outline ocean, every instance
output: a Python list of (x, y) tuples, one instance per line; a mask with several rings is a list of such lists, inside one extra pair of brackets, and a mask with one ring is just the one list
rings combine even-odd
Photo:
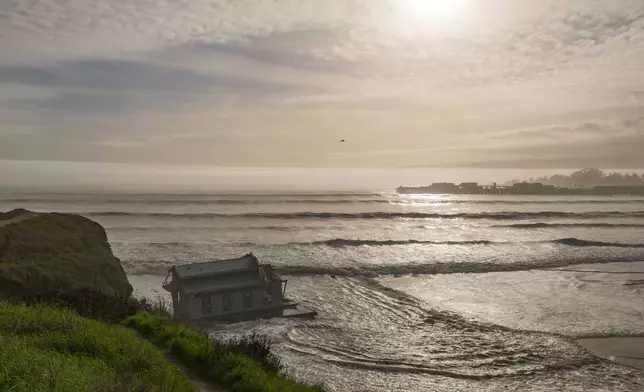
[(288, 280), (287, 295), (319, 313), (314, 320), (271, 319), (228, 325), (211, 325), (211, 335), (224, 338), (255, 331), (269, 335), (291, 375), (323, 383), (333, 391), (644, 391), (643, 372), (594, 356), (574, 342), (576, 338), (603, 336), (644, 336), (644, 198), (629, 197), (527, 196), (436, 196), (402, 195), (385, 192), (321, 192), (313, 193), (263, 193), (112, 195), (76, 194), (0, 194), (0, 210), (26, 208), (31, 210), (81, 213), (105, 226), (114, 253), (120, 258), (137, 293), (151, 297), (167, 295), (160, 287), (170, 265), (234, 257), (253, 252), (262, 262), (271, 264)]

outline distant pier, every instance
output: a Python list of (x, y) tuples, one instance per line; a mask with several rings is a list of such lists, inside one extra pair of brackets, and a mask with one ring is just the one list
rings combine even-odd
[(558, 187), (551, 185), (547, 185), (540, 183), (529, 183), (525, 182), (499, 186), (495, 183), (491, 185), (481, 185), (471, 182), (458, 184), (442, 182), (426, 186), (410, 187), (400, 186), (395, 190), (400, 194), (455, 194), (478, 195), (586, 195), (609, 196), (621, 195), (644, 196), (644, 186), (597, 186), (590, 188), (586, 188), (578, 187), (574, 188)]

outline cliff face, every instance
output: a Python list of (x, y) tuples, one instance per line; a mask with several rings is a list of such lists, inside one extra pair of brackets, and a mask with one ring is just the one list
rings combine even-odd
[(127, 296), (131, 294), (133, 288), (128, 281), (119, 259), (112, 254), (105, 231), (102, 226), (91, 220), (78, 215), (51, 213), (38, 214), (24, 210), (16, 210), (6, 213), (0, 213), (0, 296), (12, 296), (56, 290), (74, 290), (84, 288)]

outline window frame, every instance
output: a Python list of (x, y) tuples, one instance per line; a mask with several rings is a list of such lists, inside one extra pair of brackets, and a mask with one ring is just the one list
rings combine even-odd
[(201, 298), (201, 308), (202, 314), (207, 315), (213, 314), (212, 300), (212, 296), (210, 295), (202, 295)]
[(229, 292), (224, 292), (222, 295), (222, 308), (223, 312), (228, 312), (233, 310), (232, 301), (232, 294)]
[(269, 288), (265, 288), (264, 291), (263, 302), (265, 306), (268, 305), (272, 305), (273, 303), (273, 296), (271, 291)]
[(253, 299), (253, 295), (252, 291), (244, 291), (243, 294), (243, 306), (245, 309), (249, 309), (254, 307)]

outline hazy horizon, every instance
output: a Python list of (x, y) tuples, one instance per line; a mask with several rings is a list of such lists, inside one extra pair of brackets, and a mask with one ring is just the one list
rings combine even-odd
[[(429, 168), (388, 169), (384, 168), (261, 168), (243, 167), (233, 168), (183, 165), (179, 166), (157, 165), (58, 162), (39, 163), (14, 161), (0, 161), (0, 192), (38, 192), (154, 193), (263, 192), (314, 191), (354, 191), (381, 192), (392, 191), (398, 186), (426, 185), (435, 182), (478, 182), (486, 184), (501, 183), (515, 179), (522, 180), (557, 174), (570, 175), (574, 170), (568, 169), (551, 170), (453, 168), (449, 169)], [(644, 173), (642, 170), (604, 170), (611, 171)]]

